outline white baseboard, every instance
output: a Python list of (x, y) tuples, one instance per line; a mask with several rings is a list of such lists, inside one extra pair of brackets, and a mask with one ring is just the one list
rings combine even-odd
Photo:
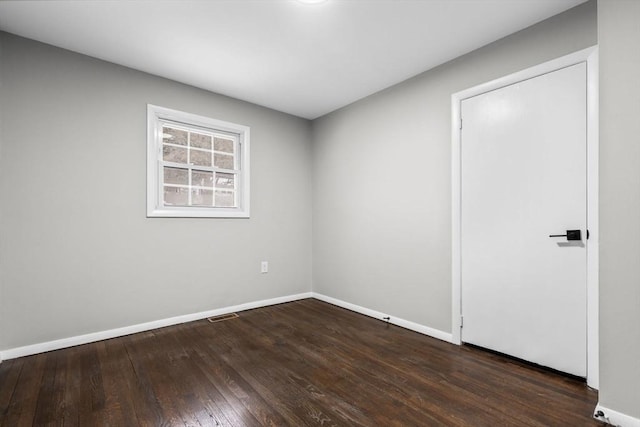
[(394, 317), (390, 315), (363, 307), (318, 293), (312, 292), (312, 297), (319, 300), (362, 314), (371, 317), (381, 320), (385, 317), (390, 317), (389, 323), (432, 337), (451, 343), (454, 343), (452, 334), (399, 318)]
[[(595, 418), (608, 424), (621, 427), (640, 427), (640, 418), (636, 418), (616, 411), (611, 409), (606, 408), (598, 403), (594, 411), (594, 418)], [(604, 415), (600, 417), (596, 417), (596, 415), (600, 410)]]
[(312, 297), (312, 292), (298, 294), (258, 301), (196, 313), (178, 316), (119, 328), (72, 337), (0, 351), (0, 361), (41, 353), (74, 346), (118, 337), (183, 323), (220, 315), (279, 304)]

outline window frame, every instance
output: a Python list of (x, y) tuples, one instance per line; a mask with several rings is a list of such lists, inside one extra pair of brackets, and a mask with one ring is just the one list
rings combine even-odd
[[(209, 218), (250, 218), (250, 172), (249, 168), (250, 140), (250, 127), (154, 105), (147, 103), (147, 217)], [(166, 124), (174, 125), (180, 128), (185, 128), (194, 131), (204, 131), (214, 134), (221, 134), (232, 137), (235, 141), (236, 147), (234, 154), (236, 165), (235, 207), (195, 206), (164, 206), (164, 185), (162, 165), (167, 162), (163, 160), (163, 146), (162, 127)], [(190, 162), (186, 169), (201, 169)], [(203, 170), (216, 169), (213, 163), (211, 167), (203, 167)], [(213, 136), (211, 152), (215, 154)], [(213, 190), (214, 199), (216, 189), (214, 185)]]

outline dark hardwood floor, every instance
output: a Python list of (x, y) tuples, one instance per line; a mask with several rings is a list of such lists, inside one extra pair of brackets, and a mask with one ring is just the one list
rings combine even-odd
[(590, 418), (598, 396), (585, 383), (469, 346), (455, 346), (311, 299), (239, 313), (241, 317), (212, 324), (205, 320), (3, 362), (0, 366), (0, 423), (4, 426), (58, 425), (83, 426), (184, 426), (309, 426), (601, 426)]

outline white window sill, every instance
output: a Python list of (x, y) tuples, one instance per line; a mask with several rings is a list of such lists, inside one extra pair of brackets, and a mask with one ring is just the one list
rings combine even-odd
[(152, 209), (147, 211), (147, 217), (152, 218), (156, 217), (161, 218), (250, 218), (249, 212), (237, 209), (229, 208), (230, 209), (218, 208), (219, 209), (190, 207), (188, 208), (172, 208)]

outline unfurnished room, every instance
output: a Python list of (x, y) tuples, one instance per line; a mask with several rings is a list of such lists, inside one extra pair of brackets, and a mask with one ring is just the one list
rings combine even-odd
[(0, 0), (0, 426), (640, 426), (640, 0)]

